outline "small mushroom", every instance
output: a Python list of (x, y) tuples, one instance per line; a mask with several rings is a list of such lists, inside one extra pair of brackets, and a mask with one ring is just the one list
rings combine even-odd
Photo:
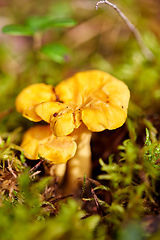
[(21, 113), (26, 118), (32, 121), (33, 121), (37, 122), (42, 120), (35, 112), (35, 106), (40, 103), (42, 102), (51, 101), (55, 101), (56, 99), (55, 93), (53, 87), (54, 86), (43, 84), (45, 83), (36, 83), (38, 84), (33, 84), (23, 89), (19, 94), (16, 99), (15, 104), (17, 111)]
[(81, 177), (85, 174), (89, 177), (91, 169), (91, 160), (90, 141), (92, 132), (98, 132), (107, 129), (111, 130), (118, 128), (123, 125), (127, 117), (127, 111), (130, 94), (129, 90), (125, 83), (104, 72), (96, 70), (90, 70), (92, 71), (81, 72), (76, 74), (72, 77), (58, 84), (55, 88), (55, 93), (63, 103), (59, 103), (51, 101), (41, 103), (36, 106), (35, 109), (36, 114), (42, 119), (50, 124), (51, 129), (54, 135), (60, 137), (69, 135), (73, 137), (77, 144), (77, 150), (75, 156), (68, 161), (67, 174), (67, 186), (66, 191), (68, 192), (73, 189), (73, 184), (77, 178)]
[(50, 161), (54, 164), (60, 164), (65, 163), (71, 158), (74, 156), (77, 148), (77, 146), (73, 138), (74, 137), (68, 136), (57, 137), (52, 134), (52, 133), (49, 125), (39, 125), (32, 127), (26, 131), (23, 137), (22, 141), (21, 146), (24, 150), (24, 152), (25, 156), (29, 159), (38, 159), (38, 154)]
[(59, 177), (59, 181), (61, 182), (65, 174), (66, 168), (66, 162), (75, 155), (77, 147), (77, 145), (73, 138), (74, 137), (69, 136), (59, 137), (55, 137), (52, 133), (49, 125), (45, 126), (46, 125), (39, 125), (32, 127), (26, 131), (23, 137), (21, 145), (24, 151), (24, 155), (29, 159), (38, 159), (38, 154), (48, 160), (52, 163), (54, 164), (55, 174)]

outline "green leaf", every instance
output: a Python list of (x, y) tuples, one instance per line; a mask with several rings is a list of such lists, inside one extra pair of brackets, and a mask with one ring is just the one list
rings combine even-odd
[(59, 43), (52, 43), (54, 44), (49, 44), (44, 46), (41, 48), (41, 52), (45, 54), (48, 57), (58, 63), (62, 64), (68, 61), (68, 60), (70, 56), (70, 49), (63, 45)]
[(50, 24), (51, 24), (52, 27), (72, 27), (76, 25), (78, 23), (73, 19), (68, 18), (64, 19), (59, 19), (51, 20)]
[(2, 32), (8, 34), (16, 36), (32, 36), (34, 32), (33, 31), (29, 26), (21, 25), (11, 24), (13, 25), (7, 25), (3, 27)]
[(31, 27), (34, 31), (45, 30), (49, 28), (58, 27), (72, 27), (76, 25), (77, 23), (74, 19), (66, 18), (62, 19), (64, 18), (58, 19), (53, 19), (49, 16), (32, 16), (34, 17), (29, 18), (26, 23), (29, 27)]
[(29, 18), (28, 17), (26, 24), (26, 25), (30, 27), (35, 31), (44, 30), (48, 28), (49, 28), (50, 25), (49, 24), (51, 20), (50, 17), (46, 16), (40, 17), (42, 16), (33, 16)]

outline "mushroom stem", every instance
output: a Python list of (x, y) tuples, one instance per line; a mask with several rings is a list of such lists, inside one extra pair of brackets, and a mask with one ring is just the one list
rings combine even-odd
[(69, 194), (74, 192), (74, 191), (79, 185), (80, 184), (82, 185), (83, 180), (77, 179), (79, 178), (83, 178), (85, 174), (88, 178), (90, 176), (91, 172), (91, 154), (90, 143), (92, 132), (88, 130), (86, 126), (83, 123), (78, 129), (74, 130), (74, 131), (71, 135), (74, 137), (77, 144), (77, 149), (76, 153), (67, 163), (66, 181), (65, 183), (64, 190), (65, 194)]

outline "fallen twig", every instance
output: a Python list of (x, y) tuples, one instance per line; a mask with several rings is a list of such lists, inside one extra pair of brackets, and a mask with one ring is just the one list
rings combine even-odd
[(143, 39), (140, 33), (137, 29), (121, 11), (115, 4), (113, 4), (107, 0), (101, 0), (103, 1), (98, 1), (95, 6), (97, 11), (98, 9), (98, 5), (101, 4), (105, 3), (106, 4), (110, 6), (116, 10), (120, 16), (124, 21), (129, 28), (133, 34), (143, 54), (146, 58), (147, 60), (152, 61), (154, 59), (154, 55), (153, 54), (148, 48), (143, 40)]
[(30, 169), (28, 173), (32, 173), (38, 169), (38, 168), (41, 164), (42, 162), (43, 164), (44, 160), (43, 158), (40, 158), (40, 160), (35, 166)]
[(96, 203), (97, 212), (99, 215), (104, 216), (105, 216), (105, 214), (100, 204), (99, 205), (99, 200), (93, 188), (91, 188), (91, 192), (94, 199), (95, 205)]

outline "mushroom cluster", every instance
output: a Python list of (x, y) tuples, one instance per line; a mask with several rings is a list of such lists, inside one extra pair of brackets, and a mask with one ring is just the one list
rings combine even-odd
[(21, 146), (24, 150), (24, 154), (31, 159), (35, 159), (38, 157), (38, 153), (43, 157), (51, 161), (55, 164), (67, 163), (67, 169), (66, 174), (67, 184), (66, 188), (70, 190), (73, 189), (73, 184), (77, 178), (84, 176), (82, 175), (90, 176), (91, 166), (91, 158), (90, 141), (92, 132), (98, 132), (107, 129), (111, 130), (118, 128), (123, 125), (127, 117), (127, 111), (130, 94), (129, 90), (125, 83), (115, 78), (109, 74), (98, 70), (91, 70), (89, 71), (80, 72), (69, 78), (61, 82), (54, 88), (50, 85), (42, 84), (44, 83), (34, 84), (26, 88), (17, 96), (16, 103), (16, 107), (17, 111), (22, 113), (24, 117), (36, 122), (43, 120), (49, 125), (44, 126), (38, 125), (28, 130), (24, 135)]

